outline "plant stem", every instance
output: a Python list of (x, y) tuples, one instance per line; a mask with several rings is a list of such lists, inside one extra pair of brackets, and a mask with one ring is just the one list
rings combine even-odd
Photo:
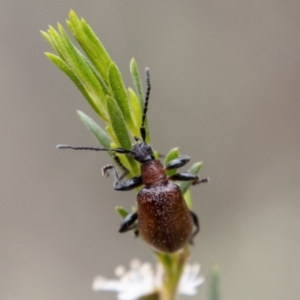
[(173, 254), (168, 254), (158, 253), (157, 256), (163, 268), (163, 272), (162, 285), (160, 292), (160, 300), (176, 300), (177, 291), (179, 283), (185, 264), (189, 258), (190, 254), (188, 247), (185, 247), (184, 249), (177, 252)]

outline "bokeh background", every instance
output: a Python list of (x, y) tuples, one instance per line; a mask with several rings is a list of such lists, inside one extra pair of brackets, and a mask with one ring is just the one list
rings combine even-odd
[[(115, 293), (94, 293), (91, 289), (92, 279), (99, 274), (112, 278), (116, 266), (120, 264), (127, 266), (132, 258), (153, 262), (153, 254), (142, 242), (134, 239), (130, 233), (121, 235), (117, 231), (120, 220), (114, 210), (115, 205), (122, 205), (129, 209), (134, 204), (135, 192), (116, 192), (112, 190), (112, 178), (106, 179), (101, 176), (101, 167), (111, 161), (105, 153), (61, 151), (54, 149), (57, 143), (98, 146), (96, 141), (81, 123), (75, 111), (79, 109), (95, 118), (94, 113), (73, 85), (44, 55), (43, 51), (53, 51), (38, 32), (58, 22), (64, 23), (71, 8), (88, 21), (120, 68), (127, 86), (133, 86), (129, 71), (129, 61), (133, 56), (137, 60), (142, 75), (146, 66), (151, 67), (152, 87), (149, 119), (154, 147), (162, 154), (176, 146), (180, 147), (181, 153), (190, 155), (194, 161), (204, 160), (202, 177), (210, 176), (211, 183), (193, 188), (194, 209), (200, 217), (202, 230), (196, 240), (191, 262), (201, 262), (203, 275), (207, 277), (214, 262), (220, 264), (222, 299), (264, 300), (300, 299), (299, 275), (300, 261), (300, 83), (300, 4), (299, 0), (157, 1), (110, 0), (96, 1), (34, 1), (1, 1), (0, 14), (0, 89), (1, 93), (0, 142), (1, 185), (0, 194), (0, 300), (105, 299), (116, 299)], [(207, 299), (207, 281), (193, 299)]]

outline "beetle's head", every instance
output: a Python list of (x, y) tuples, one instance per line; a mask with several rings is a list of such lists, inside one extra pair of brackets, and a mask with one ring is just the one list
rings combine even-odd
[(147, 144), (144, 142), (139, 142), (135, 144), (129, 154), (132, 157), (137, 161), (141, 163), (145, 163), (147, 162), (155, 159), (151, 146)]

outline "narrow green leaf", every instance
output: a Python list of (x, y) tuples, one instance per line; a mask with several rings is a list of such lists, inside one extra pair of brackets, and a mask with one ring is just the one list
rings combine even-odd
[(76, 86), (81, 93), (91, 106), (95, 112), (100, 116), (100, 112), (98, 108), (90, 97), (88, 93), (86, 91), (81, 82), (73, 71), (60, 57), (55, 55), (51, 53), (45, 53), (45, 54), (61, 71), (67, 75)]
[[(136, 161), (127, 155), (121, 154), (116, 155), (118, 156), (120, 162), (129, 172), (126, 176), (126, 177), (131, 178), (140, 174), (140, 172), (138, 164)], [(111, 143), (111, 148), (116, 148), (120, 147), (119, 144), (120, 143), (113, 143), (115, 142)]]
[[(137, 64), (134, 58), (132, 58), (130, 64), (130, 70), (133, 80), (134, 84), (138, 94), (138, 96), (140, 103), (140, 114), (143, 115), (144, 105), (145, 102), (144, 95), (142, 87), (142, 85), (139, 74)], [(149, 127), (147, 117), (145, 121), (145, 126), (147, 135), (146, 138), (146, 142), (151, 145), (151, 141)]]
[(87, 65), (88, 64), (95, 77), (98, 81), (101, 86), (102, 89), (104, 94), (109, 94), (108, 86), (106, 84), (95, 69), (94, 68), (94, 67), (88, 59), (80, 53), (80, 54), (85, 61)]
[(121, 163), (129, 172), (126, 177), (131, 178), (138, 175), (140, 172), (137, 164), (135, 160), (134, 160), (130, 157), (128, 155), (124, 155), (120, 154), (119, 157), (119, 159)]
[[(108, 118), (105, 112), (105, 109), (100, 109), (106, 107), (104, 102), (105, 97), (103, 96), (108, 92), (107, 87), (103, 81), (99, 76), (94, 70), (90, 63), (78, 50), (71, 42), (65, 32), (61, 25), (58, 25), (60, 32), (59, 34), (53, 27), (49, 26), (48, 33), (42, 32), (42, 34), (44, 37), (51, 45), (61, 58), (68, 66), (72, 71), (76, 75), (77, 79), (81, 81), (81, 93), (83, 88), (86, 90), (85, 97), (92, 106), (95, 111), (100, 115), (100, 117), (107, 121)], [(86, 95), (87, 94), (90, 96), (86, 97)]]
[[(107, 125), (105, 128), (106, 132), (108, 133), (111, 138), (111, 139), (113, 142), (111, 143), (115, 143), (115, 147), (119, 147), (119, 144), (118, 139), (115, 133), (113, 128), (111, 126)], [(112, 146), (111, 144), (111, 148), (114, 148), (113, 144)]]
[[(198, 174), (201, 168), (203, 163), (202, 162), (198, 162), (194, 164), (188, 171), (189, 172), (196, 175)], [(192, 181), (185, 181), (180, 183), (180, 187), (184, 195), (186, 192), (192, 184)]]
[(192, 201), (190, 189), (189, 189), (185, 192), (184, 197), (185, 201), (189, 209), (192, 209), (193, 204)]
[(209, 300), (220, 300), (220, 274), (219, 267), (218, 265), (214, 265), (212, 268), (210, 279), (210, 284), (209, 291), (210, 289), (209, 296)]
[(120, 216), (122, 216), (120, 217), (124, 219), (124, 218), (130, 213), (121, 206), (116, 206), (115, 209)]
[[(166, 156), (164, 161), (165, 165), (169, 163), (171, 161), (179, 157), (179, 150), (176, 146), (176, 148), (171, 149), (167, 155)], [(173, 175), (177, 173), (177, 169), (170, 169), (172, 170), (167, 170), (166, 172), (168, 176), (169, 176)]]
[(115, 99), (109, 96), (107, 96), (107, 108), (109, 116), (114, 133), (116, 136), (120, 147), (124, 148), (125, 149), (131, 149), (131, 142), (130, 138), (124, 118), (121, 110)]
[(112, 61), (109, 55), (100, 41), (97, 37), (94, 32), (84, 19), (79, 19), (75, 12), (72, 9), (69, 14), (69, 19), (67, 22), (67, 24), (72, 33), (79, 44), (93, 64), (105, 82), (108, 83), (107, 76), (107, 70), (109, 66)]
[(51, 26), (49, 26), (48, 31), (48, 38), (47, 40), (60, 57), (64, 60), (65, 58), (64, 59), (65, 54), (63, 50), (64, 48), (63, 41), (59, 33)]
[(113, 93), (114, 97), (120, 108), (124, 117), (124, 119), (128, 127), (132, 130), (134, 129), (134, 126), (132, 121), (131, 110), (128, 99), (127, 93), (119, 70), (114, 62), (112, 62), (109, 67), (108, 72), (109, 85), (110, 85), (112, 93)]
[(130, 64), (130, 70), (133, 80), (135, 87), (137, 91), (140, 103), (140, 107), (143, 108), (144, 106), (144, 95), (140, 78), (138, 70), (137, 64), (134, 58), (132, 58)]
[(180, 148), (176, 147), (172, 149), (167, 153), (167, 154), (165, 158), (164, 163), (167, 164), (171, 161), (179, 157), (179, 149)]
[(142, 120), (142, 115), (141, 110), (140, 103), (136, 94), (131, 88), (128, 88), (128, 94), (131, 108), (133, 117), (132, 120), (134, 124), (133, 136), (137, 136), (136, 137), (140, 136), (140, 128)]
[[(113, 143), (105, 131), (94, 121), (88, 116), (82, 112), (78, 110), (78, 114), (81, 120), (84, 124), (92, 133), (96, 138), (101, 145), (105, 148), (117, 148), (119, 145)], [(123, 166), (130, 171), (129, 175), (134, 176), (138, 174), (138, 169), (136, 165), (136, 163), (132, 163), (126, 155), (119, 155), (119, 159)], [(114, 157), (115, 153), (109, 152), (107, 153), (112, 157)]]
[[(118, 105), (116, 101), (111, 97), (107, 95), (107, 107), (110, 119), (110, 126), (107, 126), (106, 129), (114, 140), (116, 144), (115, 146), (130, 150), (132, 146), (130, 138), (121, 110)], [(127, 155), (120, 155), (120, 159), (126, 168), (127, 167), (130, 172), (130, 175), (134, 176), (139, 173), (139, 166), (137, 162), (132, 158)]]
[(52, 39), (50, 35), (50, 34), (47, 33), (47, 32), (40, 30), (40, 32), (47, 42), (53, 47), (52, 43)]
[[(81, 111), (77, 111), (79, 117), (84, 124), (87, 128), (96, 138), (101, 145), (105, 148), (110, 148), (111, 142), (111, 141), (106, 132), (92, 119)], [(107, 152), (110, 154), (113, 154), (109, 152)]]
[(105, 94), (99, 82), (95, 76), (93, 71), (90, 66), (86, 61), (83, 56), (78, 50), (71, 42), (62, 26), (59, 23), (58, 28), (62, 42), (61, 45), (63, 54), (65, 52), (64, 59), (70, 67), (77, 75), (90, 97), (94, 101), (95, 105), (99, 107), (99, 110), (103, 119), (107, 121), (107, 117), (103, 108), (105, 105)]

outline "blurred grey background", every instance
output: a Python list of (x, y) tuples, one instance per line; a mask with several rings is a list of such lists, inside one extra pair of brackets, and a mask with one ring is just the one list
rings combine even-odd
[[(59, 143), (97, 146), (96, 141), (81, 123), (75, 111), (79, 109), (95, 118), (94, 113), (70, 81), (44, 56), (43, 51), (53, 51), (40, 35), (39, 30), (46, 30), (49, 24), (56, 26), (57, 20), (63, 24), (71, 8), (88, 21), (122, 71), (126, 85), (133, 87), (129, 71), (129, 61), (133, 56), (137, 61), (142, 75), (146, 66), (150, 67), (153, 87), (149, 112), (149, 119), (154, 147), (163, 153), (176, 146), (180, 147), (181, 153), (190, 155), (194, 161), (204, 160), (202, 177), (210, 176), (211, 183), (193, 188), (194, 209), (200, 217), (202, 230), (196, 240), (191, 262), (201, 262), (203, 275), (207, 277), (214, 262), (220, 263), (222, 299), (264, 300), (299, 299), (300, 237), (300, 99), (300, 4), (299, 0), (179, 1), (135, 1), (131, 0), (79, 1), (2, 1), (0, 13), (0, 87), (1, 93), (0, 142), (1, 185), (0, 198), (0, 300), (115, 299), (114, 293), (94, 293), (91, 289), (92, 279), (99, 274), (112, 278), (116, 266), (120, 264), (127, 266), (132, 258), (153, 262), (151, 251), (140, 241), (134, 239), (130, 233), (121, 235), (117, 231), (120, 220), (114, 210), (115, 205), (122, 205), (128, 209), (135, 203), (135, 192), (115, 192), (112, 188), (112, 178), (106, 179), (101, 176), (101, 167), (111, 161), (105, 153), (59, 151), (54, 148)], [(207, 281), (193, 299), (206, 299), (208, 285)]]

